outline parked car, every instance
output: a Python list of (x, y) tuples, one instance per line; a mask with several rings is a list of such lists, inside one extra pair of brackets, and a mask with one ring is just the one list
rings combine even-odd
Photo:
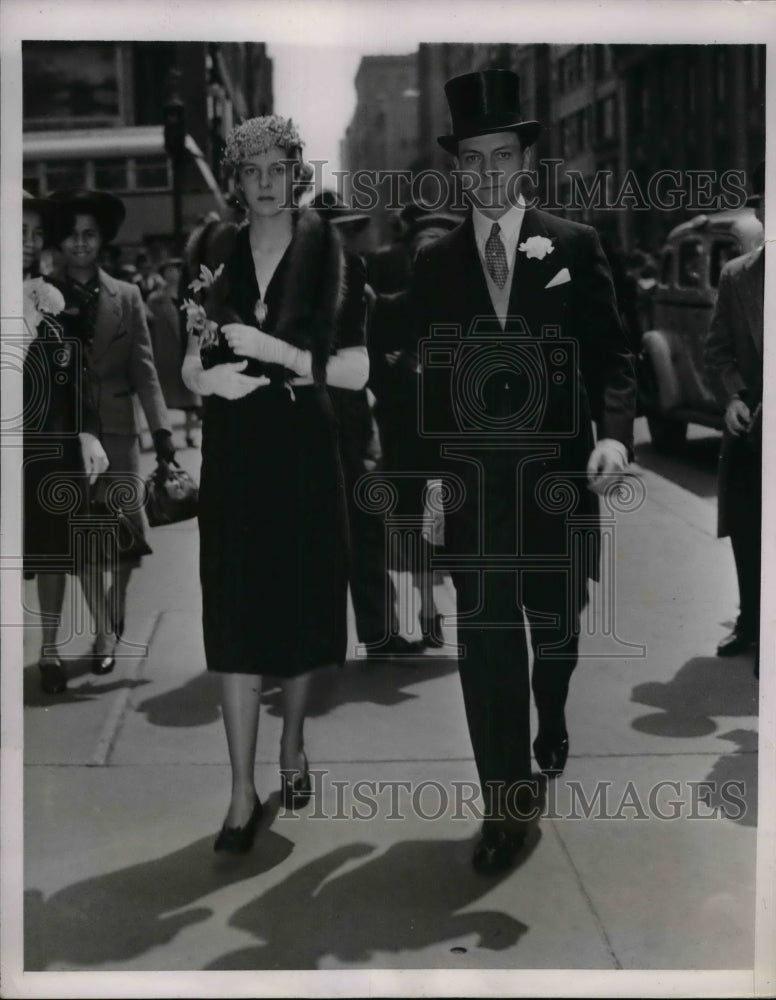
[(696, 217), (674, 228), (669, 234), (661, 252), (653, 301), (653, 327), (642, 335), (638, 371), (640, 413), (646, 415), (654, 447), (668, 452), (682, 444), (690, 422), (718, 429), (722, 427), (723, 414), (705, 382), (703, 370), (703, 350), (717, 294), (720, 272), (727, 261), (753, 249), (763, 241), (763, 229), (752, 208), (745, 207)]

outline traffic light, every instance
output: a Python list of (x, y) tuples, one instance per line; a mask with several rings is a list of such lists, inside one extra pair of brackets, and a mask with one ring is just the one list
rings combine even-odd
[(164, 105), (164, 143), (167, 154), (173, 161), (181, 159), (185, 151), (186, 128), (185, 123), (185, 107), (183, 101), (175, 96)]

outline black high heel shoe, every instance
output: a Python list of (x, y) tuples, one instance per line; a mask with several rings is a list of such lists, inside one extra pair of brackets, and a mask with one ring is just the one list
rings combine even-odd
[(214, 844), (214, 851), (221, 853), (242, 854), (248, 852), (253, 845), (256, 835), (257, 829), (263, 814), (263, 806), (257, 795), (251, 815), (245, 825), (241, 827), (228, 827), (224, 825), (218, 835)]
[(293, 810), (302, 807), (308, 803), (312, 795), (311, 780), (307, 758), (303, 751), (305, 769), (303, 774), (290, 781), (285, 771), (281, 771), (281, 796), (284, 809)]
[(114, 670), (116, 663), (115, 648), (118, 644), (118, 638), (117, 636), (112, 648), (109, 652), (97, 653), (94, 646), (89, 656), (91, 664), (91, 673), (100, 676), (109, 674)]
[(63, 665), (58, 657), (39, 661), (38, 666), (40, 674), (40, 686), (42, 691), (46, 694), (54, 695), (62, 693), (67, 689), (67, 676)]

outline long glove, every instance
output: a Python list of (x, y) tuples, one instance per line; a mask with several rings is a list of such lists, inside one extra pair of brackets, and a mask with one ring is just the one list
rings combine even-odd
[(255, 358), (263, 362), (277, 364), (289, 369), (301, 376), (310, 376), (312, 371), (312, 356), (310, 351), (302, 350), (256, 328), (238, 323), (230, 323), (223, 326), (222, 330), (231, 349), (239, 356)]

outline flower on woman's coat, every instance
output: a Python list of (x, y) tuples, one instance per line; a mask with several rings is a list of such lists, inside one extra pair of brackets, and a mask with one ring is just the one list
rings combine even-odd
[(541, 260), (548, 254), (552, 253), (555, 249), (551, 239), (541, 236), (531, 236), (517, 248), (521, 251), (525, 253), (528, 259), (534, 258)]
[[(42, 277), (36, 277), (23, 282), (23, 315), (24, 321), (30, 333), (34, 334), (42, 320), (47, 317), (59, 315), (65, 309), (65, 301), (61, 291)], [(59, 325), (49, 321), (57, 329)]]
[(191, 299), (185, 299), (180, 308), (186, 317), (186, 331), (200, 338), (203, 347), (217, 341), (218, 323), (209, 319), (203, 306)]
[(200, 273), (198, 278), (196, 278), (189, 283), (189, 288), (196, 293), (202, 290), (211, 288), (222, 272), (224, 266), (223, 263), (213, 273), (205, 264), (200, 265)]

